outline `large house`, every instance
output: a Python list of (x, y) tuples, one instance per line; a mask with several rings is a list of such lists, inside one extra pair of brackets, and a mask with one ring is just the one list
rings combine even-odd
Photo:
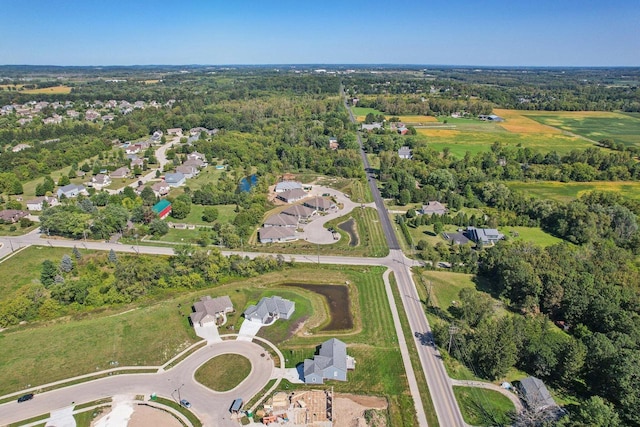
[(60, 199), (63, 195), (68, 198), (74, 198), (81, 194), (87, 194), (85, 187), (81, 185), (69, 184), (61, 187), (57, 190), (57, 195)]
[(287, 227), (277, 227), (269, 226), (258, 229), (258, 234), (260, 243), (273, 243), (290, 241), (297, 240), (295, 228)]
[(479, 228), (468, 226), (465, 235), (471, 240), (476, 243), (480, 243), (484, 245), (497, 243), (500, 240), (504, 238), (504, 235), (500, 233), (495, 229)]
[(41, 196), (26, 202), (27, 210), (32, 211), (42, 211), (45, 203), (50, 207), (58, 205), (58, 199), (55, 197)]
[(427, 205), (423, 205), (420, 213), (427, 215), (443, 215), (447, 213), (448, 209), (438, 201), (429, 201)]
[(269, 324), (273, 321), (279, 319), (289, 319), (295, 310), (295, 303), (289, 300), (276, 296), (264, 297), (259, 301), (257, 305), (251, 305), (245, 310), (244, 315), (245, 319), (264, 324)]
[(24, 217), (29, 213), (21, 210), (9, 209), (0, 211), (0, 220), (6, 223), (15, 223)]
[(195, 177), (199, 172), (198, 168), (194, 166), (184, 164), (176, 167), (176, 171), (177, 173), (181, 173), (188, 179)]
[(184, 185), (186, 181), (186, 176), (182, 173), (179, 172), (175, 173), (167, 173), (165, 176), (165, 182), (171, 187), (178, 187)]
[(282, 214), (288, 215), (296, 217), (298, 221), (308, 221), (316, 212), (315, 210), (309, 207), (302, 205), (293, 205), (282, 211)]
[[(110, 175), (112, 179), (119, 179), (126, 178), (129, 176), (130, 172), (129, 168), (125, 167), (121, 167), (113, 171)], [(132, 164), (133, 166), (133, 161)]]
[(164, 181), (154, 183), (151, 187), (151, 188), (154, 192), (157, 198), (158, 197), (164, 196), (170, 192), (170, 186)]
[(355, 360), (351, 357), (347, 355), (346, 344), (338, 339), (332, 338), (321, 345), (317, 355), (312, 359), (305, 359), (303, 367), (304, 381), (307, 384), (323, 384), (325, 379), (330, 380), (347, 381), (347, 371), (355, 369)]
[(100, 189), (107, 186), (111, 184), (111, 179), (108, 175), (100, 173), (92, 177), (91, 182), (91, 183), (95, 188)]
[(307, 193), (301, 189), (293, 189), (282, 192), (278, 193), (277, 198), (287, 203), (293, 203), (307, 197)]
[(279, 214), (275, 214), (270, 216), (264, 221), (263, 226), (266, 227), (289, 227), (296, 228), (298, 224), (297, 218), (290, 215)]
[(374, 122), (375, 123), (367, 124), (362, 124), (362, 130), (371, 131), (378, 129), (382, 129), (383, 127), (382, 123)]
[(275, 192), (278, 193), (282, 193), (288, 191), (295, 190), (297, 189), (302, 190), (303, 188), (302, 184), (300, 182), (290, 181), (284, 181), (277, 183), (275, 187)]
[(331, 200), (321, 197), (313, 197), (313, 198), (304, 202), (304, 205), (315, 210), (319, 212), (325, 212), (331, 209), (336, 208), (336, 206)]
[(167, 129), (167, 135), (174, 136), (182, 137), (183, 136), (183, 132), (181, 128), (171, 128)]
[(189, 316), (193, 325), (206, 326), (204, 325), (212, 323), (216, 325), (224, 323), (226, 314), (234, 311), (232, 303), (229, 296), (223, 296), (212, 299), (210, 296), (203, 296), (201, 300), (194, 303), (193, 308), (194, 312)]

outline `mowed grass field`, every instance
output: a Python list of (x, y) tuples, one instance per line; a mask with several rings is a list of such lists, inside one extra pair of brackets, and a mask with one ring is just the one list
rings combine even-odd
[(627, 146), (640, 146), (640, 117), (624, 113), (591, 111), (569, 112), (524, 111), (519, 113), (530, 119), (540, 123), (543, 125), (550, 126), (588, 138), (594, 141), (598, 141), (604, 139), (610, 139), (617, 143), (622, 143)]
[(454, 386), (453, 390), (460, 407), (463, 417), (466, 423), (476, 426), (483, 425), (509, 425), (512, 421), (510, 417), (515, 411), (513, 403), (505, 396), (494, 390), (488, 390), (472, 387), (464, 387)]
[(566, 202), (578, 198), (583, 194), (592, 191), (603, 191), (614, 192), (631, 199), (640, 200), (640, 182), (628, 181), (607, 182), (603, 181), (587, 182), (576, 182), (566, 183), (553, 181), (533, 182), (513, 181), (504, 183), (513, 190), (518, 190), (523, 192), (540, 198), (557, 200)]
[(364, 122), (367, 114), (372, 113), (376, 115), (384, 115), (387, 120), (391, 117), (398, 117), (402, 123), (406, 125), (413, 126), (418, 126), (429, 123), (437, 123), (437, 118), (432, 116), (418, 115), (405, 115), (393, 116), (382, 112), (373, 108), (363, 107), (352, 107), (353, 112), (355, 117), (358, 122)]

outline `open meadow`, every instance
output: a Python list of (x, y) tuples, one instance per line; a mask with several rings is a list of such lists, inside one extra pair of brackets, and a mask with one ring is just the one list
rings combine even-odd
[(67, 94), (71, 93), (72, 88), (68, 86), (64, 85), (54, 86), (50, 87), (34, 89), (24, 89), (20, 90), (20, 93), (29, 94)]
[(567, 183), (552, 181), (539, 181), (533, 182), (511, 181), (505, 183), (510, 189), (522, 191), (523, 193), (545, 199), (550, 199), (564, 202), (576, 199), (585, 193), (592, 191), (601, 191), (614, 192), (619, 194), (626, 198), (636, 200), (640, 200), (640, 182), (630, 181), (619, 181), (611, 182), (605, 181), (583, 182), (573, 182)]

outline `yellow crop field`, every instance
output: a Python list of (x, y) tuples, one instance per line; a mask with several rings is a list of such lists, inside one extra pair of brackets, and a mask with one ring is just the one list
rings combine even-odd
[(494, 109), (494, 114), (495, 114), (505, 119), (505, 121), (500, 123), (501, 127), (510, 132), (519, 133), (525, 133), (532, 134), (530, 133), (547, 134), (559, 134), (563, 132), (559, 129), (558, 129), (542, 124), (522, 114), (526, 111), (499, 109)]
[(161, 80), (155, 79), (153, 80), (145, 80), (144, 83), (147, 84), (156, 84)]
[[(408, 125), (419, 125), (425, 123), (433, 123), (438, 121), (436, 117), (431, 116), (419, 115), (405, 115), (401, 116), (397, 116), (400, 118), (400, 121)], [(387, 116), (387, 120), (388, 118), (391, 116)]]
[(64, 85), (55, 86), (51, 87), (35, 89), (23, 90), (19, 92), (29, 94), (69, 94), (72, 88)]

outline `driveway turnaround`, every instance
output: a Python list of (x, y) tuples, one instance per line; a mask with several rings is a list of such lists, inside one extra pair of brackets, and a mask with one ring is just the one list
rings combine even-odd
[[(196, 351), (170, 370), (161, 373), (143, 374), (120, 374), (35, 395), (33, 400), (19, 404), (15, 401), (0, 405), (0, 425), (5, 425), (64, 408), (74, 404), (79, 404), (123, 394), (148, 396), (153, 393), (165, 398), (178, 402), (182, 399), (186, 399), (193, 405), (190, 409), (202, 421), (204, 426), (237, 426), (237, 422), (231, 420), (229, 410), (234, 399), (241, 398), (246, 401), (260, 391), (268, 382), (274, 371), (273, 361), (262, 346), (246, 341), (230, 340), (208, 345)], [(196, 382), (193, 374), (200, 366), (211, 358), (223, 354), (239, 354), (249, 359), (252, 366), (251, 374), (233, 390), (226, 392), (215, 392)]]

